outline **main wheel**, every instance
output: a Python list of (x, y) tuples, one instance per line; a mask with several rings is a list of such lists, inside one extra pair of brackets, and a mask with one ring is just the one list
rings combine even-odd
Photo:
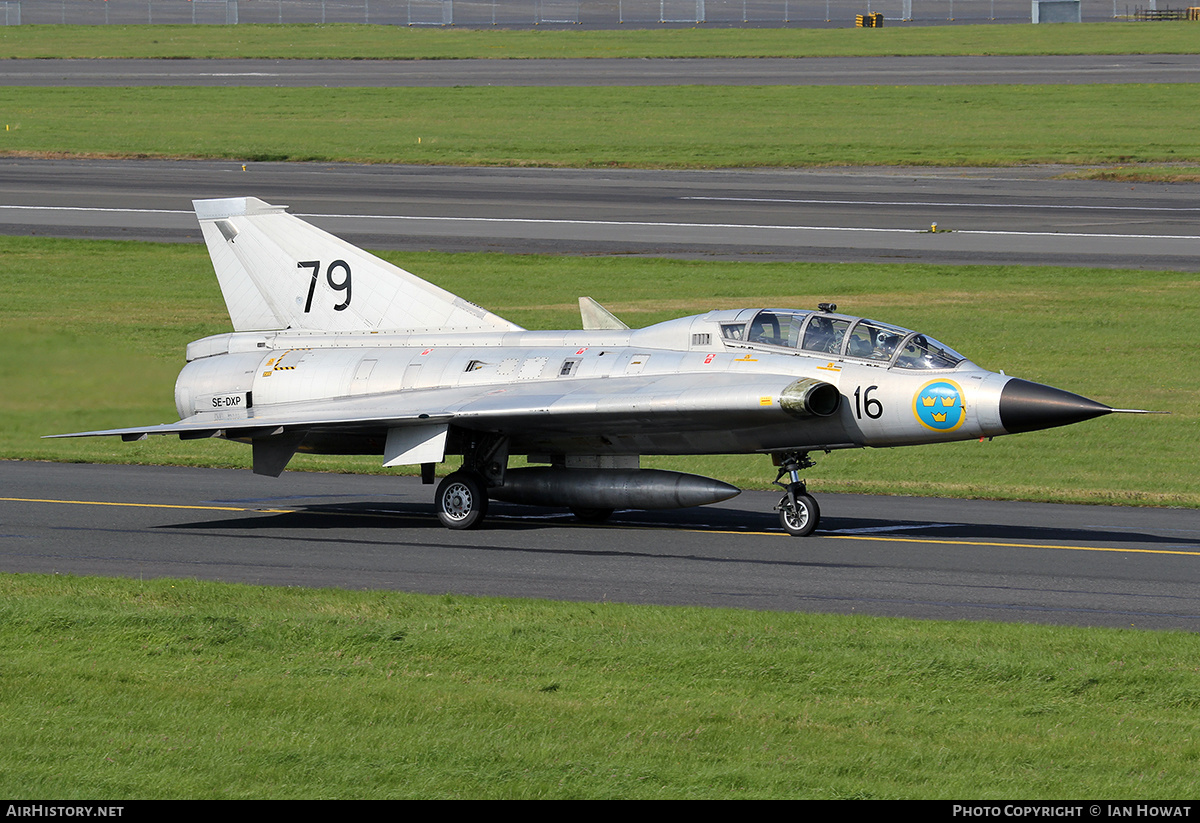
[(819, 507), (815, 499), (806, 493), (800, 493), (795, 495), (795, 507), (789, 495), (785, 495), (779, 505), (780, 522), (784, 530), (793, 536), (808, 536), (815, 530), (819, 522), (820, 516)]
[(601, 523), (606, 521), (614, 514), (614, 509), (610, 508), (594, 508), (572, 507), (571, 512), (580, 521), (586, 523)]
[(459, 471), (446, 476), (439, 485), (435, 496), (438, 518), (445, 527), (455, 530), (463, 530), (477, 528), (482, 523), (487, 511), (488, 501), (483, 480), (476, 474), (465, 471)]

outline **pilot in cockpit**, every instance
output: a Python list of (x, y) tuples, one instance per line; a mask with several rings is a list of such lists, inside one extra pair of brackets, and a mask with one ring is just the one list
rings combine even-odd
[(753, 343), (760, 343), (772, 345), (782, 345), (783, 343), (780, 337), (778, 323), (775, 319), (765, 320), (761, 315), (752, 322), (749, 341)]
[(875, 335), (875, 348), (872, 354), (872, 359), (885, 360), (890, 361), (901, 339), (898, 334), (881, 331)]
[(810, 321), (805, 334), (803, 345), (804, 350), (831, 353), (836, 353), (840, 347), (840, 335), (835, 332), (831, 318), (819, 316), (814, 316)]

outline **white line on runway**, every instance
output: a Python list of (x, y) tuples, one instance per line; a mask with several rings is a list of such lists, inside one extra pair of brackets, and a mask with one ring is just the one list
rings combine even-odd
[[(828, 226), (817, 226), (762, 224), (629, 221), (579, 220), (526, 218), (459, 217), (396, 215), (297, 213), (297, 217), (319, 220), (324, 219), (385, 220), (417, 222), (476, 223), (623, 227), (629, 228), (744, 229), (810, 232), (844, 232), (918, 234), (933, 234), (928, 229)], [(982, 230), (956, 230), (937, 233), (940, 234), (1010, 236), (1018, 237), (1093, 238), (1173, 240), (1199, 240), (1200, 236), (1121, 233), (1044, 232)], [(45, 206), (0, 205), (0, 210), (95, 212), (191, 215), (191, 211), (181, 210)]]
[(35, 206), (0, 204), (0, 210), (52, 211), (85, 212), (120, 213), (147, 214), (173, 214), (190, 216), (195, 213), (188, 210), (166, 209), (103, 208), (93, 207)]
[(710, 196), (683, 196), (680, 200), (692, 200), (732, 202), (826, 205), (914, 206), (929, 207), (1027, 209), (1094, 210), (1165, 212), (1200, 212), (1200, 207), (1138, 206), (1118, 206), (1075, 204), (1051, 204), (956, 202), (924, 201), (883, 201), (820, 199), (720, 197)]
[[(402, 216), (396, 215), (303, 214), (297, 216), (315, 219), (390, 219), (408, 221), (558, 225), (602, 226), (647, 228), (742, 229), (797, 231), (870, 232), (880, 233), (932, 234), (929, 229), (826, 226), (804, 226), (769, 224), (718, 223), (578, 220), (518, 218)], [(964, 235), (990, 235), (1032, 237), (1131, 238), (1198, 240), (1200, 236), (1115, 233), (998, 231), (994, 230), (956, 230), (937, 233)]]
[(881, 533), (939, 528), (950, 528), (963, 526), (966, 524), (956, 523), (917, 523), (911, 524), (845, 529), (826, 530), (825, 534), (837, 534), (848, 535)]

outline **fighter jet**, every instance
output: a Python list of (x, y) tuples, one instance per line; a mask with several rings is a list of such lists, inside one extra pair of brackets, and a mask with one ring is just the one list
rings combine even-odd
[[(439, 483), (434, 498), (438, 518), (450, 529), (471, 529), (485, 522), (489, 499), (570, 509), (581, 521), (604, 521), (617, 509), (679, 508), (719, 502), (740, 492), (721, 480), (640, 467), (640, 456), (755, 453), (771, 456), (783, 494), (776, 508), (784, 531), (802, 537), (817, 528), (821, 513), (798, 473), (814, 465), (809, 454), (852, 448), (912, 445), (998, 436), (1059, 426), (1124, 411), (1062, 390), (985, 370), (925, 333), (846, 314), (823, 302), (814, 310), (763, 308), (718, 310), (632, 330), (590, 298), (580, 298), (582, 330), (529, 331), (254, 197), (193, 201), (196, 212), (235, 331), (191, 342), (175, 388), (178, 423), (66, 434), (58, 437), (117, 435), (129, 442), (160, 434), (190, 439), (219, 437), (252, 445), (254, 473), (278, 477), (296, 453), (383, 455), (383, 466), (419, 465), (426, 484), (448, 455), (462, 455), (462, 465)], [(509, 468), (513, 456), (525, 456), (530, 466)]]

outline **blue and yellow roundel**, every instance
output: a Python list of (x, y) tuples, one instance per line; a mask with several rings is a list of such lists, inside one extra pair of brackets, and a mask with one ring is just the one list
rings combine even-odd
[(945, 432), (955, 431), (966, 420), (965, 399), (961, 387), (954, 381), (939, 379), (925, 384), (914, 396), (913, 409), (916, 419), (924, 426), (934, 431)]

